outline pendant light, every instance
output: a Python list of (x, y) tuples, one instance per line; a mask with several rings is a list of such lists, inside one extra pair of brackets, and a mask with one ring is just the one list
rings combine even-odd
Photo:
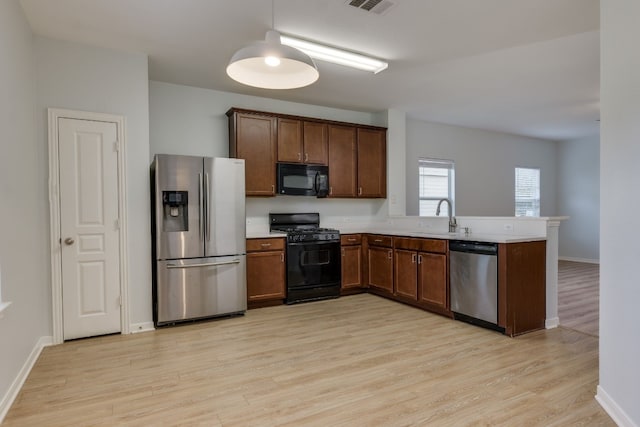
[[(281, 43), (279, 31), (272, 30), (267, 31), (265, 40), (252, 44), (237, 51), (232, 57), (226, 70), (227, 74), (233, 79), (245, 85), (261, 88), (272, 89), (291, 89), (307, 86), (315, 82), (319, 76), (317, 68), (313, 60), (305, 53), (297, 49)], [(272, 29), (274, 25), (274, 0), (272, 0)]]

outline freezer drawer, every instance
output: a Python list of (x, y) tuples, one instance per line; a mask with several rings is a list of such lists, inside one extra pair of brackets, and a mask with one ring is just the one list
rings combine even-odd
[(154, 310), (156, 325), (160, 325), (187, 320), (244, 312), (247, 308), (246, 279), (246, 255), (200, 258), (185, 260), (158, 261), (157, 269), (158, 273), (157, 287), (155, 291)]

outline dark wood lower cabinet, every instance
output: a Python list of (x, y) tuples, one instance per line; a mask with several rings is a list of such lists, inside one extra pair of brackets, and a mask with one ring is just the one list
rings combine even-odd
[(355, 245), (353, 246), (343, 246), (341, 249), (342, 260), (341, 264), (342, 272), (342, 289), (362, 288), (362, 249), (361, 245)]
[(285, 243), (283, 238), (267, 238), (263, 239), (247, 239), (247, 246), (246, 267), (247, 281), (247, 296), (248, 308), (252, 308), (269, 305), (282, 304), (286, 296), (286, 282)]
[(416, 301), (418, 300), (418, 285), (417, 262), (418, 257), (417, 252), (399, 249), (396, 249), (394, 254), (395, 260), (394, 277), (395, 295), (401, 296)]
[(419, 288), (419, 301), (434, 305), (448, 311), (447, 284), (447, 257), (443, 254), (426, 253), (420, 252), (418, 256)]
[(505, 328), (505, 334), (513, 336), (528, 332), (545, 328), (546, 310), (546, 241), (501, 244), (498, 245), (498, 324)]
[(375, 288), (380, 289), (389, 293), (389, 294), (393, 294), (393, 250), (390, 248), (374, 246), (368, 246), (368, 286)]

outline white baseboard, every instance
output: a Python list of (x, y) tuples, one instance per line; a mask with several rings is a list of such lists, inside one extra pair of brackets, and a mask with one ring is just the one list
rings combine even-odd
[(558, 256), (558, 260), (567, 261), (577, 262), (595, 264), (600, 264), (599, 259), (591, 259), (572, 257)]
[(131, 324), (130, 327), (130, 333), (132, 334), (146, 332), (153, 331), (155, 330), (154, 323), (152, 322), (142, 322), (144, 323)]
[(38, 340), (10, 387), (0, 401), (0, 424), (1, 424), (20, 391), (23, 385), (40, 354), (43, 348), (52, 344), (54, 339), (50, 336), (43, 336)]
[(545, 322), (545, 329), (550, 329), (557, 328), (559, 325), (559, 317), (553, 317), (555, 318), (546, 319)]
[(620, 408), (617, 404), (599, 384), (597, 387), (597, 393), (595, 398), (601, 406), (619, 427), (639, 427), (631, 419), (622, 408)]

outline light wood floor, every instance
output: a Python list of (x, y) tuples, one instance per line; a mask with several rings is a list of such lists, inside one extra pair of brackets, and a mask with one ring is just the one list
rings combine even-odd
[(558, 278), (558, 313), (561, 326), (596, 336), (599, 334), (599, 265), (567, 261), (559, 261)]
[(366, 293), (329, 301), (251, 310), (245, 316), (166, 329), (135, 335), (118, 335), (65, 343), (44, 350), (5, 421), (6, 426), (152, 426), (181, 424), (211, 426), (520, 426), (615, 425), (594, 400), (598, 378), (598, 340), (594, 337), (563, 328), (541, 331), (514, 338), (429, 313)]

